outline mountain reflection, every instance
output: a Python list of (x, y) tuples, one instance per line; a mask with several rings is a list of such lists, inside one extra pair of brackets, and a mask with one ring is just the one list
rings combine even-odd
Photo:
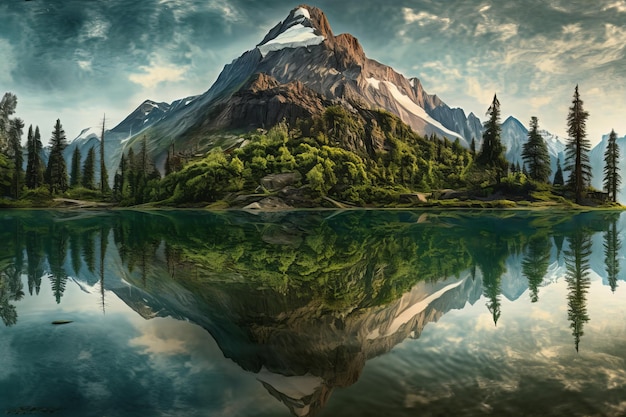
[[(512, 300), (527, 290), (532, 302), (540, 302), (540, 288), (562, 277), (567, 283), (567, 314), (577, 351), (589, 319), (586, 303), (593, 257), (601, 257), (606, 268), (592, 271), (605, 278), (614, 292), (619, 276), (619, 254), (621, 247), (617, 213), (449, 212), (350, 211), (346, 212), (295, 212), (256, 214), (241, 212), (218, 213), (187, 211), (81, 213), (19, 211), (5, 213), (0, 224), (0, 316), (7, 327), (18, 322), (17, 304), (25, 295), (24, 282), (30, 296), (38, 296), (42, 285), (49, 285), (57, 304), (63, 302), (64, 291), (71, 281), (100, 291), (103, 313), (108, 292), (112, 292), (143, 317), (170, 316), (199, 324), (212, 334), (224, 354), (246, 370), (256, 373), (261, 384), (296, 415), (311, 415), (324, 406), (334, 388), (355, 384), (367, 360), (387, 352), (408, 337), (418, 338), (427, 323), (438, 320), (443, 314), (483, 298), (495, 326), (503, 318), (502, 297)], [(593, 250), (593, 236), (602, 236), (602, 249)]]

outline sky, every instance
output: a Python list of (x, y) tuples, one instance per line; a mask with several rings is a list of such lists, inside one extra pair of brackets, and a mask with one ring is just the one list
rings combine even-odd
[[(507, 2), (492, 0), (395, 0), (389, 3), (378, 0), (317, 0), (306, 3), (324, 10), (335, 34), (349, 32), (359, 39), (367, 56), (392, 67), (408, 77), (419, 77), (428, 93), (437, 95), (451, 107), (459, 107), (483, 119), (495, 92), (501, 102), (502, 120), (512, 114), (527, 126), (532, 115), (539, 117), (539, 127), (566, 138), (566, 118), (577, 83), (586, 109), (590, 114), (587, 124), (588, 137), (594, 144), (614, 128), (621, 137), (626, 133), (626, 0), (579, 0), (524, 0)], [(104, 113), (111, 129), (146, 99), (168, 102), (207, 91), (224, 66), (260, 42), (269, 30), (300, 3), (281, 0), (145, 0), (134, 2), (123, 0), (7, 0), (0, 3), (0, 95), (9, 90), (18, 96), (17, 116), (41, 128), (44, 142), (58, 117), (71, 140), (84, 128), (101, 125)]]

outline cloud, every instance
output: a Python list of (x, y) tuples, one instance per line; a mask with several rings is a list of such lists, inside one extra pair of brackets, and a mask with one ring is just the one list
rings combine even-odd
[[(0, 60), (0, 83), (4, 84), (4, 83), (8, 84), (12, 82), (12, 78), (11, 74), (15, 67), (15, 57), (12, 46), (7, 40), (0, 38), (0, 57), (3, 57)], [(2, 95), (5, 92), (0, 92)]]
[(79, 42), (83, 42), (87, 40), (93, 39), (97, 39), (106, 40), (108, 37), (108, 33), (111, 27), (111, 23), (107, 20), (99, 16), (95, 16), (84, 23), (80, 34), (78, 38)]
[(519, 25), (515, 23), (507, 22), (502, 23), (499, 17), (493, 17), (488, 15), (487, 12), (491, 10), (491, 7), (485, 6), (478, 11), (483, 20), (477, 23), (474, 34), (476, 37), (488, 34), (495, 34), (499, 40), (504, 42), (517, 35), (518, 31)]
[(626, 13), (626, 1), (622, 0), (620, 0), (609, 4), (602, 9), (603, 11), (607, 11), (614, 10), (620, 13)]
[(412, 9), (406, 7), (402, 9), (403, 15), (404, 20), (406, 24), (416, 23), (421, 26), (424, 26), (428, 24), (437, 24), (442, 25), (443, 29), (447, 29), (451, 23), (451, 19), (446, 17), (440, 17), (436, 15), (426, 12), (422, 11), (417, 13)]
[(134, 83), (138, 84), (145, 88), (152, 88), (162, 83), (177, 82), (183, 80), (183, 77), (190, 67), (186, 66), (178, 66), (171, 63), (163, 62), (162, 59), (157, 56), (153, 56), (149, 65), (139, 67), (140, 73), (133, 73), (129, 75), (128, 79)]
[(492, 103), (493, 97), (496, 92), (497, 88), (495, 85), (482, 82), (476, 77), (467, 77), (466, 79), (467, 89), (467, 94), (473, 97), (482, 105), (488, 105)]

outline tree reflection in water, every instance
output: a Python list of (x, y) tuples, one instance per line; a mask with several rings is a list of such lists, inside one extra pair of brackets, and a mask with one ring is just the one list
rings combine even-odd
[[(586, 305), (593, 234), (603, 232), (606, 276), (612, 290), (618, 285), (620, 241), (616, 213), (448, 212), (292, 212), (255, 215), (247, 213), (163, 212), (61, 213), (60, 212), (12, 212), (0, 221), (0, 239), (7, 244), (0, 247), (0, 316), (7, 327), (18, 323), (16, 304), (24, 295), (24, 281), (31, 296), (39, 294), (43, 277), (48, 277), (55, 301), (61, 303), (70, 278), (99, 289), (102, 311), (106, 309), (105, 297), (110, 290), (144, 317), (167, 315), (196, 322), (212, 333), (224, 354), (245, 369), (259, 374), (269, 391), (296, 412), (323, 407), (334, 387), (354, 384), (367, 360), (388, 351), (407, 337), (418, 337), (426, 324), (483, 296), (495, 325), (502, 318), (503, 276), (519, 273), (533, 303), (537, 302), (551, 263), (559, 263), (562, 251), (566, 270), (568, 316), (577, 351), (589, 317)], [(291, 377), (311, 374), (322, 381), (307, 400), (288, 398), (271, 384), (276, 375)], [(522, 259), (516, 264), (508, 262), (515, 255)]]

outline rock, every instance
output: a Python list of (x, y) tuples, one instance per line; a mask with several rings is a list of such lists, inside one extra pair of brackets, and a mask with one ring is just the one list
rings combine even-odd
[(265, 176), (261, 180), (261, 185), (267, 190), (271, 191), (275, 191), (280, 190), (288, 186), (293, 185), (301, 179), (301, 175), (297, 172), (291, 172), (289, 173), (273, 174)]
[(409, 203), (413, 204), (418, 203), (428, 203), (428, 198), (432, 195), (429, 193), (409, 193), (405, 194), (401, 194), (399, 197), (399, 202), (402, 203)]
[(268, 197), (256, 202), (252, 203), (242, 208), (245, 210), (281, 210), (294, 208), (287, 204), (281, 199), (277, 197)]

